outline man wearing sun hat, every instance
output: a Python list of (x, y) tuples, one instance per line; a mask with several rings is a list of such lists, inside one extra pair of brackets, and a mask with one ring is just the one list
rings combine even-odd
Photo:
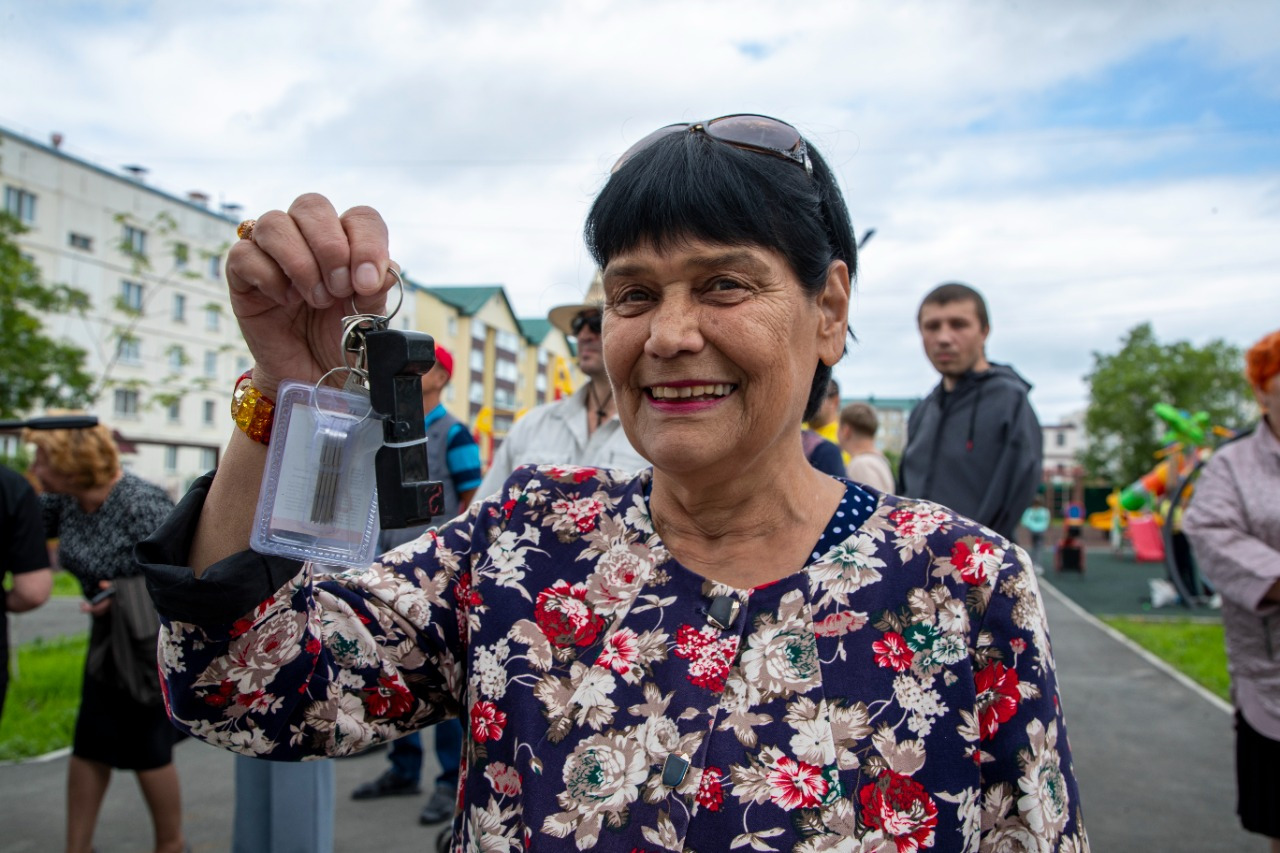
[(634, 472), (650, 465), (631, 446), (617, 418), (611, 387), (605, 370), (601, 341), (602, 275), (597, 270), (583, 303), (554, 307), (548, 314), (548, 322), (568, 336), (576, 338), (578, 367), (589, 378), (582, 388), (566, 398), (533, 408), (514, 425), (494, 455), (491, 466), (477, 492), (477, 497), (486, 497), (499, 491), (505, 481), (516, 468), (525, 464), (566, 464), (602, 467)]
[[(441, 401), (442, 392), (452, 377), (454, 362), (451, 352), (437, 343), (435, 349), (436, 364), (420, 378), (427, 440), (428, 468), (433, 478), (443, 482), (445, 513), (432, 519), (433, 525), (382, 531), (379, 542), (381, 552), (418, 538), (429, 528), (453, 518), (469, 504), (481, 479), (481, 458), (478, 446), (465, 424), (447, 412)], [(457, 720), (450, 720), (433, 727), (436, 754), (442, 768), (433, 792), (419, 814), (419, 822), (425, 825), (438, 823), (452, 817), (456, 800), (463, 730)], [(417, 795), (420, 791), (423, 750), (419, 731), (393, 741), (388, 756), (391, 766), (378, 777), (357, 787), (352, 793), (353, 799), (371, 799), (397, 795)]]

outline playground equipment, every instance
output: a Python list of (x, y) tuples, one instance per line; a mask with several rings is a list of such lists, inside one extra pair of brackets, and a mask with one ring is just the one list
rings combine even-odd
[(1160, 461), (1149, 471), (1121, 491), (1112, 512), (1123, 510), (1128, 513), (1128, 534), (1137, 559), (1165, 563), (1168, 578), (1187, 607), (1205, 604), (1213, 594), (1213, 589), (1200, 573), (1190, 548), (1180, 529), (1181, 514), (1192, 493), (1194, 480), (1218, 442), (1235, 436), (1235, 431), (1210, 424), (1210, 416), (1204, 410), (1194, 414), (1160, 402), (1153, 407), (1153, 413), (1166, 424), (1167, 430), (1162, 439), (1166, 445), (1156, 454)]

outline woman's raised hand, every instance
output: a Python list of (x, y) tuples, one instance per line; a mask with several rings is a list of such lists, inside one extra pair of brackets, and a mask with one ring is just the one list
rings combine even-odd
[(327, 197), (307, 193), (296, 199), (287, 212), (273, 210), (256, 219), (246, 239), (240, 239), (230, 250), (226, 267), (232, 306), (244, 338), (255, 359), (253, 384), (268, 397), (274, 397), (279, 383), (288, 379), (315, 382), (331, 368), (346, 365), (341, 346), (342, 317), (355, 312), (384, 314), (387, 292), (396, 282), (389, 256), (387, 227), (380, 215), (370, 207), (354, 207), (339, 216)]

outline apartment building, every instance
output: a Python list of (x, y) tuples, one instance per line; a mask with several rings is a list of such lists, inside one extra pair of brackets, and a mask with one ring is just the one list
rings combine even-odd
[[(66, 284), (87, 293), (91, 308), (83, 314), (44, 317), (47, 334), (74, 342), (87, 352), (86, 368), (100, 378), (98, 395), (90, 411), (115, 430), (121, 441), (125, 468), (179, 495), (195, 477), (215, 466), (230, 436), (229, 403), (235, 381), (252, 363), (229, 307), (223, 265), (243, 212), (235, 205), (211, 205), (208, 194), (194, 191), (179, 197), (147, 183), (147, 170), (134, 165), (114, 171), (65, 152), (56, 134), (46, 144), (0, 127), (0, 181), (6, 209), (18, 216), (29, 230), (18, 238), (21, 251), (37, 265), (45, 282)], [(582, 382), (570, 341), (543, 318), (517, 318), (503, 285), (425, 286), (406, 278), (403, 297), (393, 292), (388, 305), (397, 309), (391, 327), (426, 331), (455, 355), (454, 377), (444, 394), (444, 406), (478, 433), (488, 454), (526, 409), (569, 393)]]
[(572, 392), (583, 380), (567, 338), (543, 318), (517, 318), (502, 285), (448, 285), (426, 286), (411, 281), (414, 298), (414, 327), (430, 334), (454, 354), (454, 375), (442, 402), (451, 413), (472, 427), (481, 443), (483, 460), (487, 463), (497, 445), (526, 409)]
[(178, 494), (197, 475), (215, 466), (230, 433), (229, 402), (235, 380), (251, 363), (231, 313), (223, 273), (225, 256), (241, 216), (236, 205), (210, 206), (209, 195), (194, 191), (181, 198), (147, 183), (147, 169), (129, 165), (116, 172), (65, 153), (57, 133), (45, 144), (0, 127), (0, 182), (6, 209), (19, 217), (28, 230), (17, 239), (22, 252), (38, 267), (45, 282), (66, 284), (87, 294), (91, 306), (82, 314), (43, 317), (47, 334), (73, 342), (87, 352), (86, 368), (98, 378), (96, 402), (89, 408), (121, 437), (124, 467)]

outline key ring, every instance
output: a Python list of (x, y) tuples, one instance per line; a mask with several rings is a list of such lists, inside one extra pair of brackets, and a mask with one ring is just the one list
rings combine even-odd
[(396, 267), (393, 266), (388, 269), (396, 276), (399, 298), (395, 308), (388, 314), (384, 316), (379, 315), (365, 314), (357, 310), (354, 300), (354, 291), (349, 298), (352, 315), (357, 316), (379, 317), (386, 324), (399, 313), (404, 303), (405, 285), (404, 279), (401, 273)]
[[(333, 416), (351, 417), (355, 414), (349, 411), (345, 412), (336, 409), (331, 412), (321, 408), (321, 391), (327, 389), (333, 392), (346, 391), (345, 385), (342, 389), (325, 386), (326, 380), (335, 373), (342, 371), (349, 372), (363, 384), (367, 386), (368, 378), (367, 371), (359, 367), (342, 365), (331, 369), (325, 372), (313, 386), (311, 395), (316, 411), (322, 414)], [(350, 428), (357, 426), (367, 420), (373, 412), (372, 404), (370, 403), (358, 420)]]

